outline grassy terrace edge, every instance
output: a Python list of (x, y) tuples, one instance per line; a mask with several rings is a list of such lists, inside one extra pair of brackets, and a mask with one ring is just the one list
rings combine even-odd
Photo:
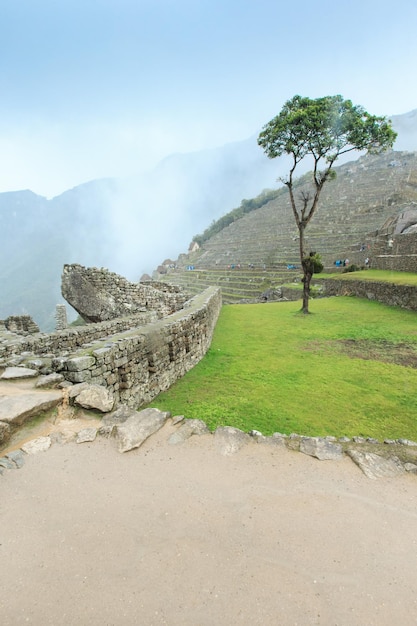
[[(293, 302), (226, 306), (222, 309), (210, 349), (202, 361), (169, 389), (154, 400), (151, 405), (177, 415), (204, 420), (211, 430), (223, 425), (234, 426), (245, 431), (256, 429), (267, 435), (277, 432), (313, 436), (358, 436), (395, 439), (402, 438), (417, 440), (417, 313), (367, 300), (348, 297), (334, 297), (315, 300), (311, 304), (312, 315), (306, 316), (299, 314), (299, 303)], [(368, 280), (375, 280), (368, 269)]]

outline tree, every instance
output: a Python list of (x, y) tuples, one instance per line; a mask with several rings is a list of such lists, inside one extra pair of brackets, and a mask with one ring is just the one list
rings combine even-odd
[[(386, 118), (371, 115), (360, 106), (354, 106), (350, 100), (345, 100), (339, 95), (312, 99), (296, 95), (284, 105), (280, 113), (264, 126), (258, 138), (258, 144), (262, 147), (269, 158), (275, 158), (287, 153), (292, 160), (288, 177), (280, 180), (288, 187), (292, 208), (299, 234), (299, 249), (300, 259), (303, 270), (303, 299), (302, 312), (308, 313), (310, 285), (314, 270), (312, 256), (305, 251), (305, 230), (317, 210), (320, 194), (325, 183), (335, 178), (334, 164), (340, 155), (356, 150), (365, 150), (369, 153), (377, 153), (392, 147), (397, 135)], [(310, 191), (302, 191), (296, 203), (294, 189), (294, 180), (297, 167), (305, 157), (312, 159), (313, 170)]]

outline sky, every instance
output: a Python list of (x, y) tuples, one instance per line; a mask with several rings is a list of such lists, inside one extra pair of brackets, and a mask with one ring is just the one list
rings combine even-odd
[(0, 0), (0, 192), (28, 189), (50, 198), (94, 178), (131, 176), (151, 169), (164, 157), (175, 152), (193, 152), (256, 136), (267, 122), (280, 111), (284, 103), (296, 94), (311, 97), (339, 94), (377, 115), (397, 115), (417, 109), (417, 36), (417, 3), (413, 0), (351, 0), (347, 3), (326, 0), (283, 2), (279, 0)]

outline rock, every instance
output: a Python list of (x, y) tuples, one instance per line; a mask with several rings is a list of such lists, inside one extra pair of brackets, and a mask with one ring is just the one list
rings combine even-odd
[(7, 367), (0, 377), (2, 379), (8, 380), (29, 378), (33, 378), (38, 376), (38, 370), (22, 367)]
[(398, 443), (402, 445), (413, 447), (415, 447), (417, 446), (417, 442), (411, 440), (405, 439), (398, 439), (397, 442)]
[(89, 387), (89, 383), (83, 382), (84, 383), (79, 383), (75, 384), (69, 383), (69, 386), (67, 387), (68, 391), (68, 397), (69, 399), (73, 399), (77, 397), (81, 392)]
[(382, 477), (394, 477), (403, 474), (405, 470), (398, 457), (385, 458), (377, 454), (350, 449), (346, 452), (350, 457), (360, 468), (368, 478), (375, 479)]
[(49, 435), (52, 444), (54, 443), (61, 444), (65, 444), (75, 440), (77, 437), (77, 433), (73, 431), (64, 429), (66, 430), (58, 432), (54, 432)]
[(40, 437), (30, 441), (23, 445), (22, 445), (21, 449), (27, 454), (32, 454), (30, 455), (36, 454), (40, 452), (46, 451), (51, 445), (51, 440), (49, 436), (45, 437)]
[(17, 450), (10, 452), (5, 456), (19, 469), (23, 466), (25, 461), (23, 452), (20, 450)]
[(57, 390), (36, 391), (10, 396), (0, 397), (0, 421), (19, 426), (36, 415), (37, 417), (40, 413), (45, 412), (58, 405), (62, 399), (62, 392)]
[(81, 371), (88, 370), (95, 365), (95, 358), (90, 356), (82, 356), (80, 357), (75, 357), (66, 361), (66, 369), (69, 371), (77, 372)]
[(80, 444), (78, 443), (90, 442), (94, 441), (97, 435), (97, 429), (93, 427), (89, 427), (91, 428), (85, 428), (78, 432), (78, 435), (76, 439), (76, 443)]
[(97, 385), (89, 385), (81, 391), (75, 398), (75, 403), (87, 409), (95, 409), (100, 411), (106, 413), (112, 410), (114, 403), (114, 399), (111, 393), (104, 387)]
[(56, 388), (60, 383), (64, 381), (63, 375), (56, 373), (51, 374), (39, 377), (38, 381), (36, 383), (35, 388)]
[(114, 427), (119, 424), (126, 422), (128, 418), (138, 415), (135, 409), (131, 408), (126, 405), (120, 405), (114, 412), (104, 415), (101, 421), (101, 424), (98, 432), (102, 436), (108, 437), (111, 436)]
[(257, 442), (257, 443), (271, 446), (282, 447), (286, 448), (286, 442), (285, 437), (280, 436), (276, 436), (274, 433), (274, 435), (269, 437), (270, 436), (259, 435), (255, 438)]
[(175, 425), (177, 424), (185, 419), (184, 415), (180, 415), (176, 416), (173, 416), (172, 419), (172, 424)]
[(218, 449), (222, 455), (227, 456), (231, 455), (239, 451), (243, 446), (248, 444), (251, 440), (251, 436), (236, 428), (226, 426), (224, 427), (218, 427), (214, 434), (215, 442)]
[(320, 460), (338, 460), (342, 458), (343, 450), (341, 445), (332, 441), (318, 437), (302, 437), (300, 443), (300, 452), (314, 457)]
[(408, 462), (404, 464), (404, 466), (405, 470), (410, 473), (417, 474), (417, 465), (413, 463), (409, 462)]
[(15, 467), (14, 463), (8, 458), (6, 457), (1, 457), (0, 460), (0, 468), (9, 469), (14, 469)]
[(11, 429), (9, 424), (5, 422), (0, 422), (0, 444), (7, 441), (10, 437), (11, 433)]
[(178, 430), (169, 437), (168, 442), (169, 444), (174, 445), (182, 443), (193, 435), (201, 435), (210, 433), (208, 428), (204, 421), (197, 419), (187, 419), (181, 425)]
[(147, 438), (159, 430), (170, 416), (170, 412), (163, 412), (153, 408), (149, 408), (141, 411), (130, 417), (123, 423), (115, 426), (113, 431), (118, 445), (118, 449), (121, 453), (140, 447)]

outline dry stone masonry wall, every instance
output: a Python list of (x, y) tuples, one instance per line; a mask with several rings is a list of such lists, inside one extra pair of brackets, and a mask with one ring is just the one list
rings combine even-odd
[(162, 318), (182, 308), (187, 298), (183, 292), (177, 287), (170, 286), (163, 283), (131, 283), (121, 276), (104, 269), (87, 268), (78, 264), (64, 265), (61, 286), (62, 295), (65, 299), (80, 315), (87, 322), (93, 323), (131, 315), (141, 312), (155, 311), (158, 317)]
[[(122, 403), (136, 408), (149, 401), (168, 388), (189, 370), (202, 358), (209, 347), (221, 307), (221, 290), (213, 287), (186, 302), (184, 308), (163, 319), (157, 319), (157, 311), (147, 313), (53, 333), (49, 335), (38, 334), (27, 337), (14, 336), (0, 343), (0, 366), (23, 364), (38, 368), (41, 373), (59, 372), (71, 383), (88, 383), (103, 386), (113, 395), (116, 404)], [(148, 324), (150, 313), (154, 319)]]
[(407, 309), (417, 311), (417, 291), (415, 286), (400, 285), (391, 283), (381, 282), (365, 281), (350, 279), (318, 279), (316, 282), (320, 284), (324, 284), (324, 292), (326, 296), (355, 296), (371, 300), (375, 300), (390, 306), (398, 306)]

